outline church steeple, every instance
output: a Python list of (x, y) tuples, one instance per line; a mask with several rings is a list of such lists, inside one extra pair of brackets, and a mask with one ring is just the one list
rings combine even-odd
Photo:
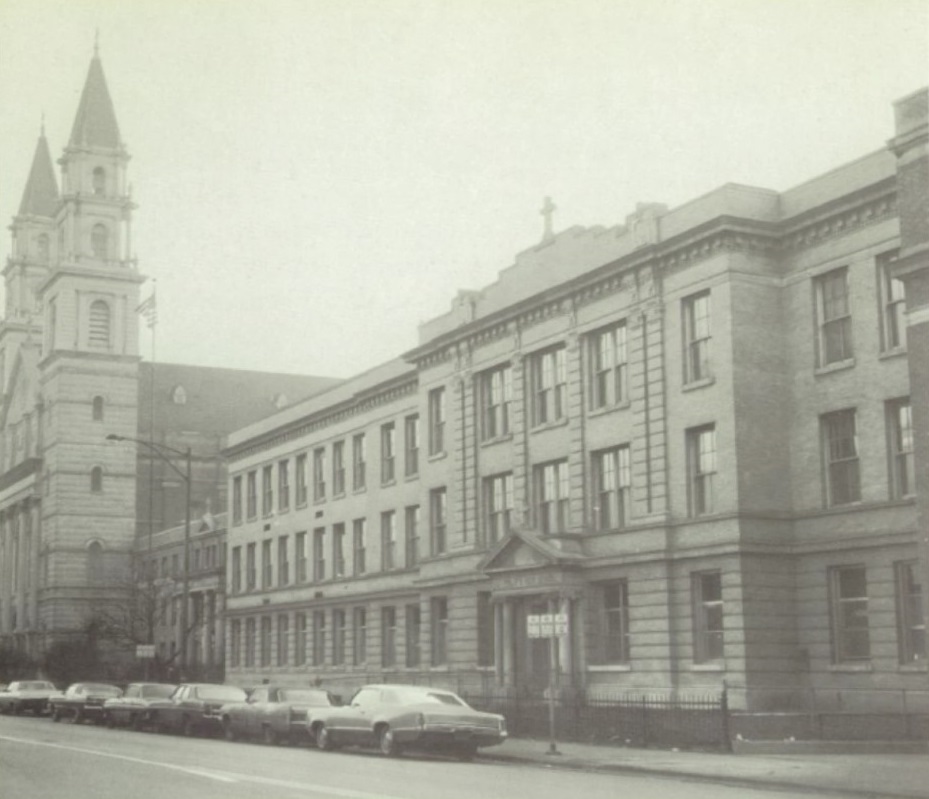
[(113, 104), (108, 89), (96, 44), (94, 54), (90, 65), (69, 142), (71, 147), (100, 147), (118, 149), (121, 145), (119, 129)]
[(57, 181), (43, 125), (42, 131), (38, 140), (29, 175), (25, 188), (19, 210), (19, 216), (36, 216), (54, 218), (57, 212), (59, 200)]

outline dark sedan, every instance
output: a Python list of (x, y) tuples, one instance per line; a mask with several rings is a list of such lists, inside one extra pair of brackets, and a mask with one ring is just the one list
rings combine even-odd
[(121, 726), (128, 726), (137, 730), (141, 729), (149, 723), (149, 709), (154, 702), (169, 698), (176, 689), (177, 685), (158, 683), (133, 683), (128, 686), (122, 696), (109, 699), (104, 703), (103, 710), (104, 720), (108, 727)]
[(242, 737), (261, 738), (265, 743), (272, 744), (282, 741), (296, 742), (309, 737), (309, 725), (320, 711), (338, 704), (329, 692), (321, 689), (280, 687), (262, 685), (253, 690), (246, 701), (224, 705), (221, 710), (223, 729), (228, 740)]
[(463, 760), (471, 760), (479, 748), (501, 744), (507, 737), (505, 719), (502, 715), (474, 710), (455, 694), (445, 690), (405, 685), (370, 685), (362, 688), (355, 694), (349, 706), (332, 709), (312, 722), (311, 729), (319, 749), (329, 750), (345, 745), (379, 748), (386, 756), (397, 756), (405, 749), (436, 752), (453, 755)]
[(151, 702), (149, 709), (149, 718), (151, 724), (157, 731), (179, 733), (190, 736), (205, 732), (214, 732), (220, 729), (221, 719), (220, 710), (224, 705), (235, 702), (245, 702), (248, 696), (243, 689), (228, 685), (201, 683), (180, 684), (169, 698)]
[(75, 683), (68, 687), (63, 695), (53, 696), (49, 699), (49, 707), (51, 715), (53, 721), (57, 722), (64, 718), (68, 718), (74, 723), (79, 723), (85, 720), (92, 720), (98, 723), (102, 721), (104, 704), (107, 699), (121, 696), (122, 691), (118, 687), (108, 684), (94, 683)]
[(60, 693), (51, 682), (39, 680), (27, 680), (23, 681), (14, 681), (0, 691), (0, 712), (18, 714), (29, 710), (35, 715), (39, 715), (47, 711), (49, 698)]

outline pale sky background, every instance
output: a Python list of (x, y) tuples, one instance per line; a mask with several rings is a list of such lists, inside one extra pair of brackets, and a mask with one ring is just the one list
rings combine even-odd
[[(125, 144), (133, 157), (129, 171), (137, 204), (133, 235), (141, 271), (158, 282), (157, 361), (349, 377), (416, 346), (418, 322), (445, 312), (457, 288), (482, 288), (543, 234), (539, 209), (546, 194), (556, 202), (555, 228), (620, 224), (639, 202), (661, 202), (674, 207), (729, 181), (783, 190), (883, 146), (893, 132), (892, 101), (929, 83), (927, 0), (211, 0), (0, 0), (0, 220), (6, 226), (18, 208), (44, 110), (53, 159), (66, 144), (99, 28), (102, 60)], [(142, 353), (151, 358), (151, 336), (143, 327)], [(11, 249), (4, 230), (3, 258)]]

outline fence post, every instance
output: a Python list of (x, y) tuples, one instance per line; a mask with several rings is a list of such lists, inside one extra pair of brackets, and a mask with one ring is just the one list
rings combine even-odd
[(647, 747), (649, 742), (648, 733), (648, 703), (647, 696), (643, 694), (642, 701), (642, 732), (643, 746)]
[(726, 751), (732, 752), (732, 739), (730, 733), (729, 704), (728, 701), (728, 687), (726, 681), (723, 679), (723, 687), (720, 702), (720, 708), (722, 715), (722, 720), (723, 744)]

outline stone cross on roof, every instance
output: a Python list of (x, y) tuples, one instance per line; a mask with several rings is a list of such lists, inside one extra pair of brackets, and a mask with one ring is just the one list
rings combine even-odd
[(544, 218), (544, 230), (542, 239), (542, 243), (546, 243), (555, 239), (552, 221), (553, 214), (557, 207), (553, 203), (550, 196), (546, 196), (540, 213)]

